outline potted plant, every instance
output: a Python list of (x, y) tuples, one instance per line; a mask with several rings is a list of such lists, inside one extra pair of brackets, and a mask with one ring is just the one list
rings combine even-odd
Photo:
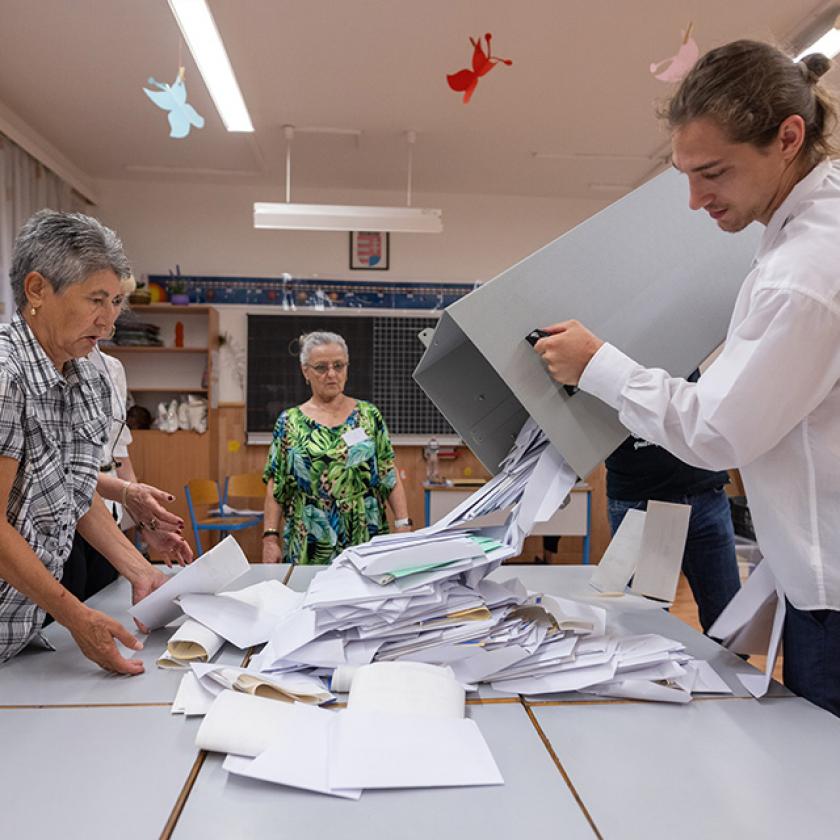
[(179, 277), (171, 279), (168, 285), (170, 303), (174, 305), (189, 305), (190, 299), (187, 290), (187, 285), (185, 280)]

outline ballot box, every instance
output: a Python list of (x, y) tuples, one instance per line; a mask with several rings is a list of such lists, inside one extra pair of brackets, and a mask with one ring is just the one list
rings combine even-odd
[(750, 269), (762, 228), (755, 224), (735, 235), (722, 232), (707, 214), (689, 210), (686, 178), (675, 171), (666, 171), (446, 308), (413, 377), (487, 469), (495, 473), (527, 416), (532, 417), (582, 479), (628, 436), (612, 407), (581, 391), (571, 395), (551, 380), (525, 336), (535, 328), (574, 318), (645, 366), (663, 367), (673, 376), (688, 376), (723, 340), (739, 288)]

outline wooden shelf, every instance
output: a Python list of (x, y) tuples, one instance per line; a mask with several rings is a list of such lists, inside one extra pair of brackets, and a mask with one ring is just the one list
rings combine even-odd
[(133, 393), (183, 393), (204, 394), (208, 394), (208, 389), (199, 387), (162, 387), (140, 388), (133, 388), (129, 385), (128, 390)]
[(164, 314), (168, 313), (177, 314), (201, 314), (205, 315), (213, 308), (209, 306), (202, 304), (176, 305), (165, 303), (160, 304), (138, 305), (134, 305), (130, 306), (130, 311), (139, 313), (144, 312), (159, 314)]
[(110, 345), (100, 348), (107, 353), (131, 353), (135, 352), (150, 353), (195, 353), (206, 354), (208, 351), (207, 347), (178, 347), (156, 346), (128, 345)]

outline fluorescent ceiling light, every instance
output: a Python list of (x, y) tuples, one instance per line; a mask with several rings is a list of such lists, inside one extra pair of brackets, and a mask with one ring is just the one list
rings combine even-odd
[(222, 120), (227, 130), (233, 132), (250, 132), (254, 130), (250, 117), (218, 30), (205, 0), (167, 0)]
[(254, 206), (254, 227), (260, 229), (310, 230), (317, 231), (370, 231), (404, 233), (442, 233), (442, 211), (438, 209), (391, 206), (384, 207), (345, 205), (329, 205), (256, 202)]

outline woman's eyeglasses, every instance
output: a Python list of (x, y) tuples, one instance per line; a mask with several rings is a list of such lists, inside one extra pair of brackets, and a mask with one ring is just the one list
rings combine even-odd
[(312, 365), (306, 365), (319, 376), (325, 376), (331, 368), (335, 373), (342, 373), (348, 368), (349, 363), (345, 361), (338, 361), (330, 363), (320, 363)]

